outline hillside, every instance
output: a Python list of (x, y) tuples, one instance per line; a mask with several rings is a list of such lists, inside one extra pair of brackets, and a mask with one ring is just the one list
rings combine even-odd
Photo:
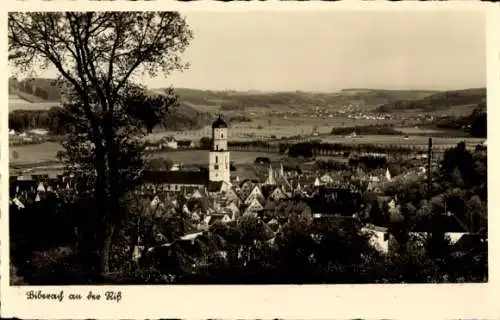
[(9, 78), (9, 95), (16, 95), (25, 100), (32, 103), (41, 102), (56, 102), (60, 101), (60, 92), (59, 88), (52, 79), (38, 78), (34, 78), (24, 79), (20, 81), (14, 78)]
[[(407, 101), (419, 100), (437, 93), (435, 91), (413, 90), (351, 89), (344, 89), (337, 92), (325, 93), (317, 93), (297, 91), (284, 92), (236, 91), (217, 91), (182, 88), (175, 88), (176, 92), (179, 96), (181, 104), (194, 108), (199, 112), (212, 112), (221, 110), (224, 112), (246, 110), (256, 110), (280, 112), (303, 111), (307, 108), (318, 107), (340, 108), (350, 105), (356, 105), (360, 110), (371, 111), (381, 105), (390, 105), (402, 100)], [(52, 79), (36, 78), (20, 80), (9, 78), (9, 94), (17, 96), (20, 101), (24, 100), (28, 103), (35, 103), (31, 106), (12, 103), (9, 109), (44, 109), (43, 105), (37, 104), (60, 101), (60, 92), (59, 88)], [(156, 93), (162, 93), (165, 88), (150, 90)], [(48, 108), (54, 105), (49, 103)]]
[[(40, 78), (18, 81), (12, 78), (9, 81), (9, 120), (11, 124), (15, 124), (16, 130), (20, 130), (38, 128), (50, 128), (49, 114), (49, 110), (54, 107), (58, 107), (60, 102), (60, 92), (58, 87), (53, 84), (53, 80)], [(200, 111), (181, 101), (179, 107), (171, 110), (169, 116), (164, 122), (165, 128), (169, 130), (181, 130), (198, 129), (210, 124), (213, 120), (212, 116)]]
[(345, 89), (338, 92), (326, 93), (315, 93), (298, 91), (290, 92), (261, 92), (251, 91), (247, 92), (198, 90), (182, 88), (176, 88), (176, 92), (180, 97), (181, 101), (189, 102), (195, 105), (218, 106), (223, 110), (237, 110), (257, 108), (280, 108), (297, 109), (313, 107), (327, 107), (340, 108), (350, 104), (356, 104), (363, 108), (372, 109), (380, 105), (394, 102), (402, 99), (411, 100), (419, 99), (435, 93), (434, 91), (406, 90), (408, 91), (396, 90), (358, 89)]
[(463, 108), (466, 113), (471, 112), (474, 107), (482, 103), (486, 103), (486, 88), (475, 88), (470, 89), (447, 91), (441, 92), (430, 95), (421, 99), (410, 101), (402, 99), (394, 102), (381, 105), (378, 109), (379, 112), (384, 113), (400, 112), (410, 110), (415, 111), (428, 112), (449, 111), (450, 109)]

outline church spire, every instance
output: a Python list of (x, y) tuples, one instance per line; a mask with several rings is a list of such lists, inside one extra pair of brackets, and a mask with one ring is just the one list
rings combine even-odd
[(275, 185), (276, 183), (273, 170), (271, 165), (269, 166), (268, 177), (266, 181), (266, 184), (269, 185)]

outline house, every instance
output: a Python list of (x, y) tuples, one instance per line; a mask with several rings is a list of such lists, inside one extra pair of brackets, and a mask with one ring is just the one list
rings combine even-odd
[(258, 181), (250, 180), (252, 179), (248, 179), (242, 181), (239, 187), (240, 187), (240, 191), (241, 191), (243, 195), (250, 192), (256, 183), (258, 183)]
[(245, 210), (245, 214), (252, 212), (257, 212), (263, 210), (264, 208), (260, 201), (259, 200), (254, 198), (248, 205)]
[(332, 184), (334, 183), (334, 179), (327, 173), (325, 173), (325, 174), (321, 176), (319, 180), (320, 180), (321, 183), (326, 184)]
[(206, 217), (205, 220), (208, 226), (210, 226), (216, 223), (223, 223), (225, 224), (230, 222), (231, 221), (232, 221), (231, 217), (227, 214), (213, 214)]
[(322, 185), (322, 183), (318, 177), (316, 177), (314, 181), (314, 187), (318, 187)]
[(227, 211), (230, 211), (233, 218), (233, 219), (237, 217), (240, 213), (239, 207), (237, 206), (235, 202), (232, 202), (225, 208), (229, 210)]
[(389, 254), (393, 248), (395, 241), (394, 237), (388, 230), (388, 228), (375, 226), (376, 225), (366, 225), (361, 228), (361, 233), (369, 237), (369, 244), (375, 249), (381, 253), (385, 254)]
[(210, 194), (216, 194), (224, 192), (227, 192), (230, 188), (231, 190), (231, 186), (228, 182), (224, 181), (210, 181), (208, 184), (207, 188), (207, 192)]
[(187, 199), (186, 205), (188, 210), (193, 213), (197, 213), (200, 217), (205, 215), (209, 213), (211, 208), (212, 209), (213, 209), (212, 205), (213, 206), (207, 198), (200, 198), (198, 199), (192, 198), (188, 200)]
[(196, 199), (200, 199), (206, 197), (206, 195), (203, 189), (197, 189), (192, 193), (191, 198)]
[(244, 201), (245, 204), (249, 205), (253, 200), (257, 200), (263, 202), (265, 201), (265, 198), (259, 186), (257, 185), (255, 185)]
[(48, 130), (44, 129), (33, 129), (29, 131), (31, 132), (30, 133), (34, 135), (40, 135), (44, 136), (48, 134)]
[(242, 200), (234, 188), (229, 188), (225, 193), (224, 195), (226, 200), (230, 203), (234, 203), (238, 208), (241, 205), (242, 201)]
[(161, 201), (157, 195), (156, 194), (150, 203), (150, 206), (153, 208), (155, 208), (159, 206), (162, 202)]
[(171, 141), (167, 141), (164, 145), (166, 147), (172, 149), (178, 149), (178, 142), (174, 140), (169, 140)]
[(193, 148), (195, 145), (193, 141), (191, 140), (178, 140), (177, 143), (177, 147), (180, 148)]
[(288, 198), (288, 196), (283, 192), (282, 188), (278, 187), (276, 187), (271, 193), (268, 197), (268, 199), (270, 199), (276, 201), (284, 200)]

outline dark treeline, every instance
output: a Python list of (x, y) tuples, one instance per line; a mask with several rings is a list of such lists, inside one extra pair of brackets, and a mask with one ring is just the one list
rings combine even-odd
[(388, 163), (387, 159), (386, 157), (372, 156), (360, 156), (362, 157), (358, 157), (349, 159), (349, 165), (353, 167), (358, 167), (366, 169), (370, 169), (370, 170), (383, 168), (387, 167)]
[(296, 157), (301, 156), (307, 158), (311, 157), (321, 150), (328, 152), (365, 152), (380, 153), (395, 152), (403, 154), (409, 154), (416, 151), (417, 149), (408, 146), (394, 145), (366, 144), (352, 144), (332, 143), (310, 142), (305, 142), (289, 145), (280, 145), (280, 151), (288, 150), (288, 155), (291, 157)]
[(389, 124), (379, 125), (376, 124), (372, 125), (368, 125), (348, 127), (336, 127), (331, 130), (331, 134), (336, 135), (348, 135), (352, 133), (360, 134), (373, 135), (401, 135), (405, 134), (401, 131), (394, 129), (394, 126)]
[(317, 160), (315, 163), (317, 169), (320, 170), (337, 171), (341, 171), (348, 170), (349, 166), (345, 163), (337, 161), (331, 160), (326, 161), (322, 160)]
[[(34, 129), (46, 129), (52, 134), (57, 135), (64, 134), (69, 131), (67, 123), (64, 119), (63, 109), (55, 106), (49, 109), (41, 110), (15, 110), (9, 113), (9, 128), (19, 132)], [(212, 117), (208, 114), (197, 112), (189, 106), (181, 106), (176, 110), (168, 114), (166, 118), (161, 120), (161, 126), (169, 130), (193, 130), (201, 128), (208, 124), (212, 121)], [(243, 116), (234, 116), (231, 120), (235, 122), (247, 122), (251, 120)]]
[(67, 130), (62, 119), (62, 109), (58, 107), (53, 107), (47, 110), (15, 110), (9, 113), (9, 128), (18, 132), (33, 129), (46, 129), (53, 134), (61, 134), (67, 132)]

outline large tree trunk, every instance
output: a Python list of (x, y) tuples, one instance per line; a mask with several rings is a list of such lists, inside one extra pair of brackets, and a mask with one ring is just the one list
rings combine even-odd
[(110, 272), (110, 260), (112, 244), (115, 228), (114, 226), (108, 226), (105, 231), (103, 242), (103, 246), (101, 251), (100, 262), (100, 270), (102, 274), (106, 274)]

